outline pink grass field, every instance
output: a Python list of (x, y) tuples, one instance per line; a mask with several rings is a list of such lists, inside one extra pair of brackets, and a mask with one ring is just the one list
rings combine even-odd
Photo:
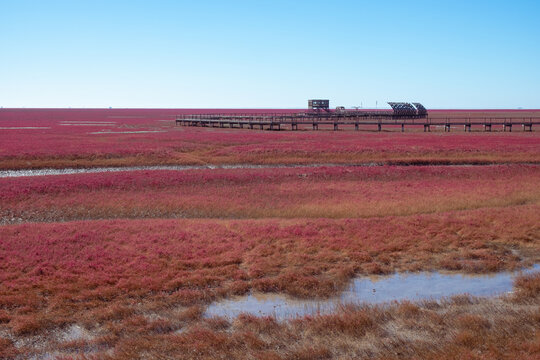
[[(331, 359), (540, 359), (540, 275), (522, 276), (514, 284), (514, 293), (492, 298), (472, 298), (465, 295), (437, 301), (391, 303), (383, 306), (343, 306), (335, 314), (310, 316), (281, 322), (272, 317), (204, 318), (203, 313), (211, 302), (251, 293), (257, 296), (279, 293), (298, 298), (326, 298), (342, 291), (353, 277), (398, 272), (437, 271), (476, 274), (518, 269), (540, 263), (540, 132), (466, 132), (279, 131), (174, 127), (174, 115), (184, 112), (237, 112), (233, 110), (183, 109), (0, 109), (0, 170), (23, 169), (180, 164), (323, 164), (316, 167), (288, 167), (187, 170), (148, 170), (0, 178), (0, 359), (247, 359), (268, 360)], [(463, 111), (433, 111), (435, 117), (462, 117), (477, 113), (488, 116), (537, 116), (540, 111)], [(263, 110), (271, 113), (298, 110)]]
[(4, 223), (27, 221), (60, 221), (84, 219), (166, 217), (203, 218), (345, 218), (394, 216), (493, 207), (500, 207), (540, 203), (540, 168), (535, 165), (494, 165), (490, 166), (407, 166), (301, 168), (169, 171), (140, 171), (13, 178), (0, 178), (0, 217)]
[[(403, 217), (334, 220), (326, 219), (300, 220), (105, 220), (66, 223), (9, 225), (0, 228), (0, 329), (23, 342), (4, 341), (3, 353), (28, 355), (60, 350), (68, 358), (82, 354), (92, 357), (118, 359), (138, 358), (141, 353), (163, 353), (189, 359), (220, 357), (244, 358), (245, 353), (232, 351), (243, 348), (253, 356), (262, 350), (274, 354), (272, 358), (294, 359), (295, 343), (277, 341), (278, 327), (269, 334), (256, 332), (246, 336), (247, 328), (239, 324), (230, 330), (226, 319), (199, 319), (203, 308), (212, 300), (253, 291), (286, 293), (299, 297), (327, 296), (341, 290), (353, 274), (379, 274), (400, 270), (443, 269), (473, 272), (511, 269), (538, 261), (538, 239), (540, 235), (537, 219), (539, 206), (522, 206)], [(311, 318), (294, 333), (309, 332), (311, 321), (327, 323), (323, 336), (332, 341), (325, 352), (338, 351), (348, 353), (352, 348), (335, 349), (330, 345), (340, 337), (350, 336), (354, 344), (368, 336), (363, 325), (353, 322), (355, 311), (340, 315), (343, 319)], [(94, 335), (74, 342), (58, 340), (57, 334), (69, 329), (73, 324)], [(515, 342), (531, 341), (532, 332), (521, 333), (523, 321), (516, 319)], [(417, 317), (426, 310), (415, 307), (416, 311), (408, 316), (422, 327), (434, 321)], [(469, 341), (453, 351), (474, 351), (479, 345), (474, 341)], [(439, 353), (455, 339), (451, 336), (429, 351)], [(224, 340), (212, 341), (225, 335), (238, 339), (223, 349)], [(533, 299), (538, 296), (537, 284), (528, 291), (526, 281), (522, 287)], [(408, 339), (407, 346), (420, 346), (412, 353), (418, 355), (423, 347)], [(514, 324), (515, 315), (508, 313), (505, 324)], [(498, 305), (489, 303), (494, 312), (504, 311)], [(373, 323), (381, 326), (389, 319), (385, 317)], [(462, 314), (473, 311), (470, 305), (460, 310)], [(494, 342), (507, 347), (510, 339)], [(164, 344), (182, 343), (174, 350)], [(367, 309), (367, 314), (378, 314), (376, 309)], [(496, 336), (497, 327), (487, 333)], [(474, 321), (485, 323), (484, 316)], [(492, 350), (508, 352), (495, 346)], [(259, 345), (252, 349), (253, 340)]]
[[(285, 131), (279, 132), (240, 130), (216, 130), (174, 127), (174, 114), (185, 112), (207, 112), (211, 110), (122, 110), (0, 109), (0, 169), (11, 169), (57, 167), (80, 167), (167, 164), (209, 164), (254, 163), (269, 164), (330, 162), (341, 163), (375, 162), (403, 163), (540, 162), (540, 132), (525, 133), (521, 132), (505, 133), (427, 133), (409, 132), (403, 133), (342, 131), (338, 132)], [(275, 112), (292, 110), (265, 110)]]
[[(9, 319), (34, 313), (48, 318), (51, 326), (74, 321), (68, 318), (77, 312), (110, 302), (152, 299), (168, 303), (190, 305), (202, 303), (233, 293), (243, 293), (251, 288), (267, 291), (283, 291), (300, 297), (329, 295), (340, 289), (355, 272), (367, 274), (388, 272), (398, 269), (416, 270), (437, 268), (473, 271), (491, 271), (504, 268), (516, 268), (519, 258), (510, 248), (525, 252), (535, 252), (540, 229), (533, 215), (539, 211), (538, 205), (494, 209), (469, 210), (465, 212), (365, 219), (257, 220), (107, 220), (43, 224), (35, 223), (0, 227), (1, 278), (0, 305), (9, 312)], [(60, 318), (54, 312), (65, 313)]]

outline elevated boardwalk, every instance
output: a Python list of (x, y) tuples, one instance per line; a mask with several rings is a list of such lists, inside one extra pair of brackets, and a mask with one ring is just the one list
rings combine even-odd
[(482, 129), (488, 132), (498, 129), (511, 132), (513, 128), (519, 128), (523, 131), (532, 132), (534, 126), (540, 125), (540, 117), (468, 117), (464, 118), (452, 117), (447, 118), (423, 116), (397, 116), (390, 112), (379, 111), (379, 112), (321, 113), (277, 114), (212, 114), (178, 115), (175, 120), (177, 126), (188, 126), (268, 130), (328, 130), (353, 129), (357, 131), (371, 127), (381, 132), (384, 128), (400, 128), (403, 133), (406, 128), (423, 128), (423, 132), (429, 132), (434, 128), (444, 129), (445, 132), (449, 132), (453, 129), (460, 128), (467, 132), (471, 132), (473, 127)]

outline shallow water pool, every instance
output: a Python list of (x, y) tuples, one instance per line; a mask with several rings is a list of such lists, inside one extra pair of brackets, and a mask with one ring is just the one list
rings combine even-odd
[(335, 311), (337, 307), (343, 304), (358, 303), (380, 304), (389, 302), (406, 300), (415, 301), (427, 299), (438, 299), (460, 294), (467, 294), (481, 297), (501, 295), (512, 291), (514, 279), (520, 274), (536, 272), (540, 271), (540, 263), (527, 270), (512, 272), (503, 272), (487, 275), (475, 275), (451, 274), (436, 272), (408, 273), (402, 273), (386, 276), (360, 277), (353, 280), (348, 288), (338, 296), (323, 300), (302, 300), (279, 294), (253, 294), (229, 299), (213, 303), (207, 309), (205, 313), (206, 317), (218, 316), (235, 317), (242, 313), (247, 313), (258, 316), (274, 316), (280, 320), (308, 315), (325, 314)]

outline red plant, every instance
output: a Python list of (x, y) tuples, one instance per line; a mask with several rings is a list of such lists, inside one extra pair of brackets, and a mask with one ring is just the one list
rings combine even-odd
[(465, 133), (373, 133), (344, 131), (340, 132), (278, 132), (243, 130), (223, 130), (174, 127), (174, 115), (192, 110), (50, 110), (44, 109), (24, 110), (0, 109), (0, 127), (5, 128), (0, 133), (0, 168), (9, 169), (52, 167), (84, 167), (164, 164), (297, 163), (335, 162), (339, 163), (366, 162), (410, 163), (539, 162), (538, 132), (528, 133), (518, 132), (502, 134)]
[(250, 169), (199, 171), (143, 171), (0, 179), (0, 215), (5, 222), (17, 222), (22, 220), (49, 221), (97, 218), (187, 217), (192, 218), (276, 218), (343, 218), (400, 215), (540, 203), (540, 167), (532, 165), (514, 165), (509, 166), (455, 167), (350, 167), (275, 169)]

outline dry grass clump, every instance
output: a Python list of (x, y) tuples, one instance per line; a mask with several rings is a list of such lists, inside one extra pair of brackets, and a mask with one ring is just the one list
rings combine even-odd
[(12, 320), (8, 323), (14, 335), (18, 336), (21, 335), (35, 334), (41, 330), (46, 329), (50, 324), (46, 319), (39, 315), (33, 314), (27, 315), (14, 316)]
[(530, 274), (521, 276), (516, 279), (516, 284), (515, 301), (524, 301), (538, 297), (540, 294), (540, 273)]
[(15, 358), (15, 356), (19, 354), (19, 352), (15, 347), (12, 341), (8, 339), (4, 338), (0, 336), (0, 359), (8, 359)]
[(7, 323), (9, 323), (11, 319), (11, 318), (7, 311), (5, 310), (0, 310), (0, 324)]

